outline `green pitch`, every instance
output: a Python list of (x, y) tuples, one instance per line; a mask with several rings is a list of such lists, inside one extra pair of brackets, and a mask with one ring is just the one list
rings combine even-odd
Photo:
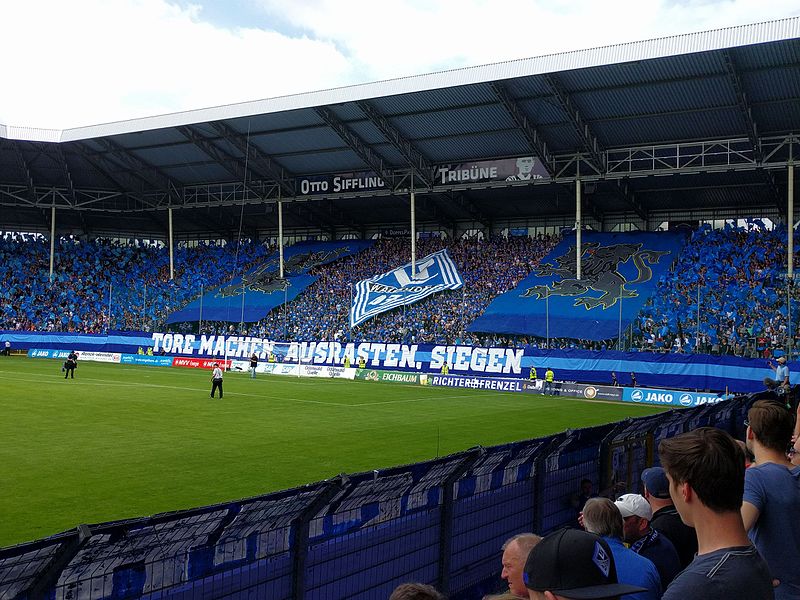
[(410, 463), (456, 452), (477, 445), (488, 446), (658, 412), (659, 407), (516, 394), (351, 381), (262, 376), (253, 381), (245, 374), (226, 374), (224, 400), (210, 400), (210, 372), (81, 362), (74, 380), (65, 381), (60, 370), (61, 361), (0, 357), (0, 547), (51, 535), (83, 523), (95, 523), (200, 506), (248, 497), (320, 480), (345, 472), (356, 472)]

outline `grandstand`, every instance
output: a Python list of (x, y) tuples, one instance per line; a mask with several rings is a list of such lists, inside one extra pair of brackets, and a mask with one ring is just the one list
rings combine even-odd
[[(610, 384), (610, 370), (639, 373), (639, 385), (710, 392), (754, 391), (767, 370), (760, 358), (793, 354), (798, 338), (798, 293), (794, 285), (794, 162), (800, 153), (800, 17), (136, 120), (58, 131), (0, 125), (0, 339), (19, 345), (39, 334), (52, 336), (26, 347), (59, 351), (76, 343), (101, 344), (104, 352), (132, 352), (158, 333), (272, 340), (294, 353), (299, 377), (309, 343), (414, 345), (433, 374), (437, 347), (473, 349), (463, 374), (475, 377), (492, 348), (505, 348), (520, 365), (512, 376), (525, 379), (529, 367), (555, 366), (564, 383)], [(564, 501), (584, 477), (638, 491), (639, 472), (654, 463), (654, 445), (665, 437), (706, 423), (739, 433), (746, 401), (739, 399), (490, 448), (480, 448), (419, 464), (345, 476), (261, 497), (172, 514), (81, 528), (0, 551), (0, 599), (172, 597), (385, 598), (397, 583), (411, 579), (433, 583), (454, 598), (474, 598), (497, 583), (499, 544), (518, 530), (551, 531), (576, 519)], [(637, 306), (622, 304), (622, 289), (635, 279), (627, 273), (603, 329), (596, 320), (568, 328), (551, 317), (550, 288), (543, 297), (547, 320), (537, 328), (500, 325), (503, 293), (518, 289), (557, 258), (557, 248), (618, 236), (639, 241), (658, 232), (677, 240), (668, 261), (640, 261), (660, 273)], [(222, 284), (234, 288), (263, 263), (301, 243), (330, 244), (351, 240), (370, 243), (346, 256), (309, 263), (302, 290), (258, 317), (245, 319), (245, 290), (233, 317), (169, 320)], [(356, 283), (446, 248), (465, 285), (380, 315), (354, 328), (347, 323)], [(591, 256), (576, 252), (574, 268), (578, 281)], [(447, 363), (458, 369), (458, 350), (446, 350)], [(653, 351), (680, 354), (663, 362)], [(495, 313), (492, 327), (474, 324)], [(372, 552), (387, 558), (378, 566), (369, 559)]]

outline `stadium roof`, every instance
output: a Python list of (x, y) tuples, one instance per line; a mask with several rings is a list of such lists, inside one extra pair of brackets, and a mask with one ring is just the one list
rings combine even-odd
[[(61, 131), (0, 126), (0, 229), (48, 229), (51, 205), (57, 206), (57, 227), (63, 232), (165, 234), (168, 206), (173, 208), (177, 236), (235, 236), (241, 220), (246, 235), (268, 235), (277, 229), (276, 201), (283, 200), (285, 229), (341, 234), (365, 232), (408, 221), (410, 189), (416, 190), (417, 218), (424, 226), (449, 229), (520, 223), (572, 223), (574, 216), (576, 175), (584, 181), (584, 215), (597, 227), (625, 221), (649, 228), (664, 219), (711, 218), (734, 214), (776, 215), (786, 211), (786, 165), (800, 150), (800, 17), (546, 56), (290, 96)], [(541, 178), (524, 181), (502, 175), (520, 157), (535, 156)], [(334, 178), (352, 183), (337, 193)]]

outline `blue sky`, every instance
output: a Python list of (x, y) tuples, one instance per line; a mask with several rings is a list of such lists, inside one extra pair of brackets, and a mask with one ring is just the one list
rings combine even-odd
[(800, 15), (800, 4), (795, 0), (530, 0), (75, 0), (4, 0), (0, 5), (3, 34), (0, 38), (4, 91), (0, 98), (0, 123), (21, 126), (67, 128), (265, 98), (436, 71)]

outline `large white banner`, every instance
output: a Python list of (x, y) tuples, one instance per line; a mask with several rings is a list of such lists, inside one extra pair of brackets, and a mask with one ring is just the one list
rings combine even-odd
[(350, 325), (355, 326), (378, 314), (403, 305), (409, 305), (440, 291), (460, 289), (463, 285), (463, 281), (446, 249), (434, 253), (417, 262), (416, 269), (416, 276), (412, 278), (411, 263), (374, 277), (357, 283), (350, 313)]

